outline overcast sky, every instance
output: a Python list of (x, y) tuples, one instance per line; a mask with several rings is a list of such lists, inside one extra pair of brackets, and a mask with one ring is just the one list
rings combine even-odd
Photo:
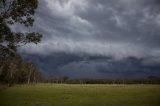
[[(53, 70), (53, 74), (62, 75), (66, 74), (72, 76), (73, 72), (75, 77), (78, 74), (82, 76), (89, 77), (91, 73), (96, 77), (107, 76), (103, 73), (113, 70), (111, 71), (116, 74), (120, 66), (122, 70), (130, 71), (134, 68), (135, 76), (138, 76), (138, 71), (142, 70), (146, 73), (144, 70), (155, 70), (156, 68), (156, 74), (160, 75), (159, 69), (160, 63), (160, 0), (39, 0), (39, 6), (36, 13), (34, 26), (31, 30), (37, 31), (43, 33), (43, 39), (41, 43), (37, 45), (28, 45), (21, 49), (21, 53), (27, 54), (27, 58), (30, 54), (30, 59), (36, 61), (43, 71), (46, 72)], [(127, 66), (127, 69), (125, 65), (128, 61), (130, 61), (131, 56), (136, 62), (131, 62), (132, 65)], [(13, 27), (13, 30), (26, 30), (25, 28), (21, 27)], [(60, 58), (66, 58), (69, 59), (65, 62)], [(96, 57), (96, 59), (91, 59), (87, 57)], [(54, 63), (58, 61), (61, 65)], [(38, 57), (33, 59), (33, 55)], [(38, 58), (43, 58), (43, 62)], [(68, 72), (67, 70), (72, 70), (72, 72)], [(112, 67), (107, 64), (112, 64)], [(118, 62), (121, 64), (117, 66)], [(153, 71), (149, 74), (155, 73)], [(58, 58), (55, 58), (55, 54)]]

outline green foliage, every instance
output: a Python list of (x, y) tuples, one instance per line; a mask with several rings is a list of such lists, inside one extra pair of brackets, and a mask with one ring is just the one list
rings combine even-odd
[[(17, 47), (18, 47), (22, 46), (28, 43), (34, 43), (36, 44), (40, 42), (42, 37), (42, 35), (37, 32), (24, 33), (18, 32), (12, 32), (12, 31), (9, 26), (13, 24), (14, 24), (18, 23), (27, 26), (25, 27), (29, 27), (33, 25), (34, 20), (33, 16), (38, 5), (38, 0), (1, 0), (0, 3), (0, 46), (3, 46), (3, 48), (7, 48), (8, 50), (12, 52), (15, 51), (16, 53)], [(6, 53), (8, 53), (7, 51)]]
[(26, 26), (32, 26), (34, 21), (33, 16), (38, 5), (38, 1), (36, 0), (1, 0), (0, 3), (0, 7), (2, 11), (1, 12), (1, 17), (2, 21), (4, 21), (8, 23), (8, 24), (12, 24), (17, 23), (24, 24)]
[(27, 33), (26, 35), (25, 42), (30, 42), (28, 43), (32, 42), (36, 44), (40, 42), (42, 35), (38, 33), (33, 32), (31, 33)]

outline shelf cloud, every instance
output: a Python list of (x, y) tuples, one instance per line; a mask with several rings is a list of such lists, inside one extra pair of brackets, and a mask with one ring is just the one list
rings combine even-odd
[[(149, 65), (159, 65), (160, 63), (160, 8), (160, 0), (77, 0), (39, 0), (39, 7), (37, 10), (35, 17), (35, 22), (32, 30), (41, 32), (44, 36), (42, 42), (37, 45), (28, 45), (20, 49), (20, 52), (28, 54), (36, 54), (46, 56), (50, 56), (56, 53), (60, 53), (62, 52), (68, 54), (81, 55), (100, 56), (111, 57), (115, 61), (122, 60), (131, 57), (138, 59), (143, 59), (142, 64)], [(22, 27), (20, 29), (19, 25), (11, 27), (14, 31), (23, 30), (29, 30)]]

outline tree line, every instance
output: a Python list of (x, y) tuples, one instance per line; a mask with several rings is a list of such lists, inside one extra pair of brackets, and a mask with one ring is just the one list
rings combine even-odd
[(5, 59), (0, 61), (1, 66), (0, 67), (0, 82), (2, 83), (6, 83), (10, 85), (15, 84), (20, 84), (29, 83), (27, 84), (33, 83), (37, 83), (43, 80), (43, 76), (42, 74), (37, 68), (35, 64), (29, 61), (25, 62), (27, 61), (21, 61), (23, 60), (19, 57), (13, 57), (15, 58), (11, 57), (13, 58)]
[(160, 84), (160, 77), (152, 76), (148, 76), (147, 78), (139, 79), (71, 79), (68, 77), (67, 76), (59, 77), (49, 76), (51, 77), (49, 77), (43, 80), (45, 81), (42, 82), (46, 83), (50, 83), (63, 84)]

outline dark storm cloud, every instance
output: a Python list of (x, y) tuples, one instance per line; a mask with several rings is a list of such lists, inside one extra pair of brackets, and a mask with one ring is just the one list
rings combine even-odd
[(81, 56), (70, 54), (61, 53), (57, 53), (50, 56), (44, 56), (46, 57), (34, 55), (26, 56), (27, 57), (24, 56), (26, 60), (33, 60), (46, 75), (61, 76), (68, 76), (71, 78), (94, 78), (103, 79), (108, 78), (106, 79), (129, 78), (145, 78), (151, 75), (154, 76), (159, 76), (160, 74), (160, 70), (159, 72), (160, 66), (158, 65), (150, 66), (142, 64), (141, 61), (143, 61), (143, 59), (137, 59), (132, 57), (122, 60), (117, 61), (111, 60), (113, 59), (109, 57), (97, 56), (90, 56), (84, 55), (86, 56)]
[[(140, 65), (144, 65), (142, 70), (145, 70), (147, 66), (158, 66), (160, 63), (160, 5), (160, 0), (40, 0), (39, 5), (35, 17), (35, 22), (32, 30), (41, 32), (44, 36), (42, 42), (38, 45), (29, 45), (21, 49), (21, 51), (29, 54), (40, 55), (48, 57), (58, 53), (65, 53), (69, 55), (85, 56), (89, 56), (108, 57), (112, 60), (119, 63), (119, 61), (127, 59), (131, 57), (136, 58)], [(68, 61), (64, 63), (58, 64), (55, 63), (56, 71), (58, 66), (62, 66), (60, 70), (70, 69), (71, 65), (79, 67), (79, 65), (84, 68), (81, 70), (100, 70), (96, 66), (105, 62), (98, 61), (94, 59), (95, 63), (89, 60), (90, 64), (84, 66), (81, 62), (82, 60), (77, 61)], [(135, 65), (127, 66), (131, 68), (136, 67), (134, 70), (135, 71), (141, 68), (137, 64), (133, 63)], [(53, 58), (56, 62), (63, 57), (59, 57), (58, 59)], [(111, 62), (117, 66), (117, 63)], [(122, 63), (121, 68), (125, 66)], [(16, 30), (17, 26), (12, 29)], [(74, 68), (80, 70), (82, 68)], [(21, 30), (25, 30), (22, 27)], [(52, 63), (51, 61), (46, 63)], [(129, 68), (125, 69), (129, 71)], [(67, 58), (66, 56), (62, 58)], [(71, 56), (68, 57), (71, 58)], [(108, 64), (108, 62), (105, 63)], [(106, 68), (103, 69), (106, 70)]]
[[(147, 51), (151, 48), (151, 52), (158, 51), (159, 49), (160, 33), (159, 29), (160, 25), (159, 2), (156, 0), (122, 0), (116, 1), (118, 0), (81, 0), (77, 2), (76, 0), (52, 0), (54, 1), (46, 0), (41, 0), (35, 19), (36, 19), (35, 24), (35, 29), (43, 33), (45, 39), (38, 47), (34, 47), (33, 46), (34, 50), (29, 52), (38, 53), (43, 53), (43, 51), (47, 49), (49, 54), (59, 51), (68, 52), (83, 52), (89, 54), (91, 53), (99, 55), (105, 55), (116, 54), (116, 51), (123, 55), (134, 56), (140, 55), (140, 58)], [(96, 50), (95, 48), (96, 44), (98, 46)], [(131, 50), (132, 46), (134, 51)], [(147, 56), (152, 54), (148, 53)], [(70, 49), (66, 50), (66, 47)], [(135, 52), (133, 54), (130, 52)]]

